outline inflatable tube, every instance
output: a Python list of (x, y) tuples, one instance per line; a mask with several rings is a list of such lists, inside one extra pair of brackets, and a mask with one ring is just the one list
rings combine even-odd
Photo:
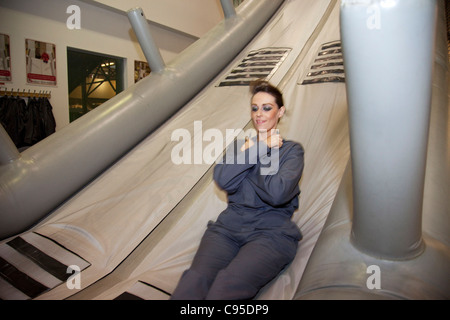
[(283, 2), (283, 0), (255, 0), (247, 2), (240, 6), (238, 12), (223, 21), (179, 55), (159, 73), (153, 73), (144, 79), (89, 113), (37, 144), (24, 151), (18, 159), (8, 162), (0, 167), (0, 238), (5, 238), (22, 231), (34, 224), (113, 163), (169, 118), (182, 106), (205, 86), (218, 72), (222, 70), (265, 24)]
[[(419, 169), (427, 172), (416, 174), (414, 185), (407, 185), (387, 195), (381, 190), (378, 194), (378, 212), (371, 212), (373, 207), (362, 208), (357, 202), (361, 192), (355, 183), (366, 182), (365, 190), (372, 188), (375, 200), (375, 190), (380, 187), (355, 176), (359, 173), (357, 164), (349, 162), (329, 215), (310, 258), (294, 298), (300, 300), (335, 299), (450, 299), (450, 284), (448, 273), (450, 266), (448, 190), (448, 60), (444, 8), (444, 1), (439, 2), (439, 13), (435, 52), (429, 49), (434, 48), (429, 32), (434, 23), (436, 1), (398, 1), (401, 16), (412, 13), (411, 25), (419, 26), (421, 21), (428, 25), (414, 38), (414, 42), (420, 42), (419, 34), (424, 35), (428, 33), (431, 39), (423, 39), (429, 47), (422, 62), (405, 59), (396, 60), (400, 66), (407, 61), (410, 69), (425, 68), (417, 74), (424, 77), (422, 85), (417, 87), (415, 82), (422, 79), (412, 79), (386, 87), (382, 83), (377, 84), (384, 90), (377, 92), (377, 98), (370, 100), (370, 106), (379, 108), (373, 112), (383, 110), (379, 103), (397, 95), (399, 100), (408, 101), (413, 95), (422, 95), (421, 102), (408, 103), (409, 111), (395, 117), (404, 120), (420, 111), (411, 108), (420, 108), (423, 119), (418, 119), (427, 123), (421, 126), (429, 129), (414, 128), (414, 133), (424, 139), (426, 147), (417, 146), (419, 153), (416, 158)], [(425, 191), (418, 196), (419, 207), (413, 212), (404, 212), (409, 205), (399, 207), (395, 206), (390, 210), (382, 207), (390, 203), (389, 197), (403, 199), (401, 196), (418, 188)], [(359, 16), (366, 16), (367, 12), (376, 12), (377, 8), (370, 10), (363, 6), (355, 8), (340, 8), (347, 12), (343, 16), (359, 11)], [(350, 84), (360, 89), (372, 83), (374, 77), (366, 74), (363, 82)], [(413, 177), (410, 163), (395, 165), (396, 171), (407, 171)], [(383, 179), (392, 179), (399, 176), (395, 171), (383, 172)], [(397, 150), (393, 150), (385, 157), (402, 157), (402, 146)], [(383, 14), (391, 15), (397, 8), (379, 6)], [(402, 128), (402, 124), (396, 123), (391, 118), (386, 120), (392, 127), (387, 131), (397, 128)], [(430, 52), (434, 53), (434, 72), (431, 78), (432, 65), (428, 62)], [(349, 98), (349, 108), (354, 107), (358, 97)], [(366, 170), (365, 177), (370, 176), (372, 169), (360, 163)], [(352, 60), (346, 60), (346, 71), (351, 70)], [(392, 219), (397, 219), (403, 225), (395, 227)], [(363, 56), (373, 62), (377, 61), (377, 57)], [(406, 50), (405, 54), (415, 55), (420, 53)], [(404, 242), (407, 238), (412, 239), (410, 247)], [(365, 43), (356, 43), (358, 47), (365, 48)], [(344, 57), (350, 56), (348, 45)], [(393, 108), (386, 113), (394, 117)], [(366, 125), (361, 135), (372, 126)], [(386, 84), (393, 78), (386, 76)], [(366, 228), (367, 235), (359, 233)], [(390, 52), (385, 45), (382, 51)], [(349, 94), (356, 95), (350, 87)], [(362, 151), (352, 148), (352, 153)], [(426, 166), (421, 159), (426, 157)], [(357, 126), (350, 119), (350, 125)], [(352, 160), (359, 156), (352, 155)], [(423, 47), (418, 51), (427, 49)]]
[(361, 250), (377, 257), (391, 259), (407, 259), (418, 255), (424, 250), (421, 234), (421, 224), (426, 156), (431, 105), (432, 77), (437, 6), (435, 1), (410, 0), (397, 2), (376, 1), (363, 5), (350, 1), (341, 1), (341, 32), (347, 87), (352, 166), (354, 190), (354, 217), (352, 231), (352, 241)]

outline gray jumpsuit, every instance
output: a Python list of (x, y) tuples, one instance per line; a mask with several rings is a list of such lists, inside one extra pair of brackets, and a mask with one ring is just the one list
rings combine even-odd
[(291, 220), (292, 213), (298, 208), (299, 184), (304, 164), (304, 150), (300, 144), (290, 141), (284, 141), (281, 148), (271, 149), (261, 147), (262, 143), (256, 144), (243, 152), (239, 149), (239, 143), (235, 143), (233, 151), (228, 150), (225, 159), (214, 167), (214, 179), (220, 188), (228, 193), (228, 206), (218, 217), (216, 222), (210, 221), (190, 268), (184, 272), (171, 298), (187, 300), (206, 299), (218, 300), (249, 299), (253, 298), (265, 284), (277, 276), (284, 267), (292, 261), (296, 254), (298, 242), (302, 237), (299, 228)]

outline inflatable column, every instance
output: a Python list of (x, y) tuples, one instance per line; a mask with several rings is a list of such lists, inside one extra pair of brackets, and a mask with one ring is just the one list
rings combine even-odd
[[(0, 129), (0, 238), (2, 239), (23, 231), (40, 220), (81, 188), (91, 181), (165, 122), (207, 85), (246, 46), (268, 21), (284, 1), (280, 0), (253, 0), (241, 5), (235, 18), (223, 20), (165, 66), (158, 49), (151, 38), (146, 19), (139, 10), (130, 12), (129, 16), (138, 13), (131, 20), (139, 20), (140, 27), (132, 23), (136, 34), (142, 31), (138, 38), (152, 70), (151, 74), (82, 117), (26, 150), (18, 155), (7, 136)], [(81, 167), (80, 163), (90, 163)]]
[(162, 57), (158, 48), (155, 43), (153, 38), (146, 18), (141, 8), (134, 8), (127, 11), (128, 18), (138, 39), (138, 40), (152, 72), (160, 73), (165, 69), (165, 65)]
[(225, 19), (232, 17), (236, 15), (236, 12), (233, 4), (231, 0), (221, 0), (221, 4)]
[(422, 229), (421, 222), (431, 98), (432, 71), (437, 7), (436, 0), (341, 0), (341, 32), (349, 109), (350, 140), (353, 181), (353, 221), (351, 241), (359, 250), (375, 257), (392, 260), (403, 260), (415, 257), (423, 252)]

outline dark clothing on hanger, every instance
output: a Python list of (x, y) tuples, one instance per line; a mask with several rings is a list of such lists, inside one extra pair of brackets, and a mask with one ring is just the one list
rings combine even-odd
[(4, 96), (0, 98), (0, 122), (3, 126), (16, 146), (18, 148), (31, 146), (55, 132), (56, 124), (52, 111), (52, 106), (47, 98), (30, 98), (27, 104), (23, 98), (10, 96)]

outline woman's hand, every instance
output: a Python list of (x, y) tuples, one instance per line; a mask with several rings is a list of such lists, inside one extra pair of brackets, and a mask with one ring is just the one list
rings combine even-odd
[(270, 148), (280, 148), (283, 144), (283, 139), (279, 133), (279, 130), (277, 129), (272, 129), (271, 132), (271, 134), (266, 137), (267, 138), (263, 140), (267, 145)]
[(252, 139), (248, 139), (250, 138), (248, 137), (245, 138), (245, 142), (242, 146), (240, 150), (242, 151), (242, 152), (246, 150), (254, 145), (254, 143)]
[[(261, 141), (265, 143), (270, 148), (280, 148), (283, 144), (283, 139), (279, 133), (279, 129), (272, 129), (270, 135), (266, 135), (266, 137), (262, 140)], [(240, 149), (242, 152), (248, 149), (254, 145), (254, 144), (253, 140), (246, 137), (245, 142)]]

